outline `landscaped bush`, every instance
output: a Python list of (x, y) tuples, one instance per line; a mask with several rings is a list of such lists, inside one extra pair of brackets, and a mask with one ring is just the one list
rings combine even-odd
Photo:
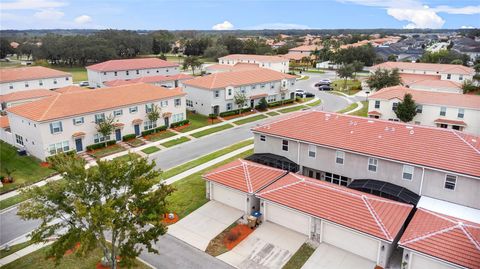
[(95, 144), (90, 145), (86, 147), (87, 151), (90, 151), (100, 149), (105, 147), (108, 146), (116, 144), (116, 142), (115, 140), (111, 140), (106, 142), (106, 144), (105, 146), (105, 142), (102, 142)]
[(141, 133), (141, 136), (146, 136), (151, 134), (154, 133), (154, 129), (149, 130), (143, 131)]
[(189, 122), (188, 118), (187, 120), (185, 120), (173, 123), (169, 126), (172, 128), (174, 128), (185, 125), (189, 123)]
[[(219, 116), (222, 117), (232, 116), (235, 115), (240, 114), (240, 110), (241, 109), (235, 109), (237, 110), (233, 110), (220, 113)], [(251, 108), (249, 107), (247, 108), (243, 108), (241, 111), (242, 113), (246, 112), (250, 112), (251, 110)]]
[(145, 136), (155, 133), (159, 132), (164, 131), (167, 129), (167, 126), (164, 125), (150, 130), (148, 130), (141, 132), (141, 136)]
[[(65, 154), (71, 156), (76, 154), (76, 150), (68, 150), (70, 151), (62, 152)], [(49, 163), (51, 162), (53, 157), (57, 155), (57, 154), (53, 155), (52, 155), (48, 157), (46, 157), (46, 162), (50, 162)]]
[(126, 141), (136, 138), (136, 135), (134, 134), (127, 134), (129, 135), (125, 135), (122, 137), (122, 141)]
[(165, 125), (158, 127), (154, 129), (157, 133), (158, 132), (165, 131), (168, 127)]
[(215, 119), (219, 116), (216, 114), (210, 114), (208, 115), (209, 119)]
[(267, 110), (268, 106), (268, 104), (265, 98), (262, 98), (259, 102), (259, 103), (256, 107), (256, 109), (261, 110), (259, 111), (263, 111)]
[(110, 146), (116, 144), (116, 141), (114, 140), (109, 140), (111, 141), (107, 141), (107, 146)]
[(279, 106), (283, 104), (290, 104), (294, 102), (296, 100), (294, 99), (285, 99), (287, 100), (279, 101), (268, 103), (268, 107), (274, 107)]

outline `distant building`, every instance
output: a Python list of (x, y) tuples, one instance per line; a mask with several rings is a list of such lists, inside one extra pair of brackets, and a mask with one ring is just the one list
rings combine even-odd
[(158, 75), (138, 78), (126, 80), (115, 80), (104, 82), (104, 86), (111, 87), (139, 83), (146, 83), (151, 84), (156, 86), (160, 86), (168, 88), (175, 88), (181, 86), (181, 82), (187, 80), (195, 78), (190, 75), (186, 74), (178, 73), (180, 74), (164, 76), (166, 75)]
[(278, 72), (287, 73), (289, 70), (289, 61), (284, 58), (279, 56), (261, 55), (239, 54), (233, 54), (218, 58), (218, 63), (224, 65), (236, 65), (237, 63), (256, 64), (260, 67), (270, 69)]
[(240, 62), (233, 65), (221, 64), (212, 64), (205, 67), (204, 68), (204, 69), (207, 74), (211, 74), (223, 72), (239, 71), (244, 70), (248, 70), (262, 68), (256, 63), (242, 63)]
[(304, 56), (309, 57), (313, 51), (314, 52), (315, 50), (319, 50), (323, 48), (323, 46), (319, 45), (304, 45), (300, 46), (289, 49), (289, 53), (287, 54), (297, 53), (301, 54)]
[(47, 97), (58, 95), (59, 94), (55, 91), (44, 89), (31, 89), (33, 90), (28, 90), (6, 94), (4, 95), (0, 95), (1, 111), (11, 107), (38, 100)]
[(9, 68), (0, 69), (0, 95), (3, 95), (18, 92), (33, 89), (54, 89), (72, 85), (72, 75), (69, 73), (53, 69), (40, 66), (33, 66), (31, 67)]

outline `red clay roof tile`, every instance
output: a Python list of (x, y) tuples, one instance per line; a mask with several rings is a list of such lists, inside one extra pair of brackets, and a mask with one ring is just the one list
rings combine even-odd
[(111, 60), (96, 64), (85, 67), (90, 70), (99, 71), (103, 72), (110, 71), (135, 70), (140, 69), (162, 68), (167, 67), (175, 67), (180, 66), (176, 63), (167, 61), (156, 58), (138, 58), (134, 59), (129, 59)]

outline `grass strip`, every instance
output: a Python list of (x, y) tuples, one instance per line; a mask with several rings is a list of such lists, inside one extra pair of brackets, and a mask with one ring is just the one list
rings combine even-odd
[(176, 146), (176, 145), (190, 141), (191, 140), (187, 137), (182, 137), (172, 140), (166, 142), (161, 144), (163, 146), (168, 148), (171, 147)]
[(282, 269), (297, 269), (302, 267), (313, 253), (316, 250), (308, 244), (304, 243), (300, 248), (290, 259), (283, 267)]
[(210, 134), (228, 129), (233, 127), (233, 125), (229, 124), (223, 124), (225, 125), (221, 125), (214, 127), (208, 128), (208, 129), (191, 134), (191, 136), (196, 137), (194, 138), (199, 138)]
[(308, 107), (304, 105), (302, 105), (298, 106), (290, 107), (278, 110), (279, 112), (284, 113), (288, 113), (300, 110)]
[(146, 154), (151, 154), (155, 152), (160, 151), (160, 148), (159, 148), (155, 146), (151, 146), (141, 150), (143, 152)]
[(263, 119), (268, 118), (267, 116), (261, 114), (256, 116), (255, 116), (239, 120), (232, 122), (237, 125), (241, 125), (252, 122)]

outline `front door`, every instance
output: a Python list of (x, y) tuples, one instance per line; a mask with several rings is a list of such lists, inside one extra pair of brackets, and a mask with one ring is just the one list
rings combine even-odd
[(76, 151), (78, 152), (82, 152), (83, 150), (82, 138), (77, 138), (76, 140), (75, 138)]
[(122, 137), (121, 136), (121, 129), (116, 129), (115, 132), (116, 141), (121, 141)]
[(170, 124), (169, 123), (169, 117), (166, 117), (164, 118), (165, 126), (167, 126), (167, 128), (168, 128)]
[(250, 102), (250, 107), (253, 108), (254, 108), (254, 100), (253, 98)]
[(290, 95), (290, 99), (294, 99), (294, 97), (295, 93), (293, 92), (291, 92)]
[(218, 115), (219, 113), (219, 106), (217, 105), (213, 107), (213, 114)]
[(135, 126), (134, 124), (134, 128), (135, 134), (136, 136), (140, 136), (140, 128), (138, 124), (136, 124)]

